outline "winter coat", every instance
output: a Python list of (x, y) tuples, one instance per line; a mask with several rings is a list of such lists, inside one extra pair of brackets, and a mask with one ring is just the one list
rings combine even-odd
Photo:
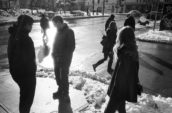
[(117, 35), (116, 36), (117, 32), (117, 29), (115, 21), (112, 21), (110, 24), (110, 26), (107, 30), (107, 34), (106, 38), (108, 38), (104, 40), (107, 40), (105, 44), (103, 46), (103, 52), (106, 53), (107, 51), (107, 53), (111, 51), (112, 51), (114, 44), (115, 44)]
[(57, 35), (54, 42), (52, 54), (52, 55), (55, 60), (57, 58), (63, 61), (69, 60), (69, 62), (71, 61), (74, 49), (75, 49), (75, 38), (73, 30), (68, 27), (67, 24), (64, 23), (62, 28), (59, 30), (58, 31)]
[[(112, 76), (111, 82), (109, 86), (107, 94), (111, 97), (118, 99), (124, 99), (129, 102), (137, 102), (137, 95), (141, 93), (141, 92), (138, 91), (138, 85), (139, 81), (138, 76), (139, 67), (138, 54), (137, 50), (134, 50), (129, 47), (125, 46), (123, 46), (117, 50), (117, 56), (118, 56), (116, 64), (115, 69)], [(115, 100), (114, 101), (115, 103)]]
[(8, 41), (8, 48), (7, 50), (9, 62), (9, 69), (12, 76), (14, 78), (18, 79), (30, 77), (35, 77), (36, 72), (36, 68), (35, 53), (34, 44), (31, 38), (29, 37), (28, 32), (23, 29), (22, 28), (19, 32), (17, 31), (18, 29), (17, 25), (13, 25), (15, 26), (9, 28), (10, 37)]
[(105, 24), (105, 30), (106, 32), (108, 28), (110, 23), (115, 20), (111, 18), (108, 18), (108, 19)]

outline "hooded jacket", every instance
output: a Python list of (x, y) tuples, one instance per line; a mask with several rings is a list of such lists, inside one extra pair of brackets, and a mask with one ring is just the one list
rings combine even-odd
[(26, 77), (26, 75), (33, 76), (36, 74), (36, 69), (35, 52), (34, 45), (32, 39), (28, 36), (29, 32), (24, 29), (20, 29), (19, 31), (19, 27), (17, 25), (13, 25), (13, 26), (9, 28), (10, 37), (8, 41), (8, 48), (7, 50), (9, 62), (9, 67), (11, 75), (16, 78), (17, 77), (22, 77), (20, 76)]
[(73, 54), (73, 52), (75, 48), (75, 38), (73, 30), (69, 28), (67, 24), (65, 23), (61, 26), (63, 27), (59, 30), (58, 31), (58, 32), (55, 39), (53, 47), (53, 51), (52, 54), (54, 58), (60, 58), (67, 59), (71, 59), (71, 58)]

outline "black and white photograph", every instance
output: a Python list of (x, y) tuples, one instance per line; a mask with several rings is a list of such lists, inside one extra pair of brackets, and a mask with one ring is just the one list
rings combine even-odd
[(172, 0), (0, 0), (0, 113), (172, 113)]

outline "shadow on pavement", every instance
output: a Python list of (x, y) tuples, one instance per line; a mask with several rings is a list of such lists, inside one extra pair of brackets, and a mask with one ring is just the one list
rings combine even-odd
[(159, 75), (163, 75), (163, 72), (159, 69), (153, 66), (142, 58), (140, 56), (139, 60), (140, 64), (146, 68), (151, 70), (159, 74)]
[(154, 61), (163, 66), (170, 69), (171, 71), (172, 69), (172, 64), (169, 63), (153, 55), (149, 53), (142, 52), (143, 54), (147, 56)]

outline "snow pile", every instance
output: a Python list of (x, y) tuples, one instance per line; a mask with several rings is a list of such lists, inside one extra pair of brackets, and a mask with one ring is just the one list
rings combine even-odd
[[(81, 91), (83, 91), (86, 99), (89, 104), (90, 104), (88, 108), (83, 110), (82, 113), (103, 113), (104, 110), (108, 102), (109, 98), (106, 94), (108, 86), (108, 85), (98, 81), (87, 78), (83, 78), (79, 76), (70, 76), (70, 83), (74, 83), (77, 81), (82, 81), (84, 85), (82, 87)], [(138, 103), (132, 103), (128, 102), (126, 103), (126, 107), (127, 113), (172, 113), (172, 98), (166, 98), (159, 96), (155, 96), (143, 93), (142, 94), (141, 96), (138, 96)], [(75, 88), (75, 84), (73, 87)]]
[[(70, 73), (69, 80), (70, 86), (82, 92), (83, 92), (84, 95), (89, 105), (88, 107), (80, 111), (83, 113), (103, 113), (105, 108), (106, 108), (109, 98), (106, 94), (108, 87), (108, 83), (103, 81), (97, 77), (93, 77), (97, 75), (94, 75), (88, 74), (84, 72), (80, 72), (78, 71), (79, 72), (74, 72)], [(127, 113), (172, 113), (172, 98), (167, 98), (159, 96), (155, 96), (148, 94), (142, 93), (142, 95), (140, 96), (138, 96), (138, 103), (133, 103), (127, 102), (126, 105), (126, 109)], [(54, 74), (53, 70), (49, 70), (41, 69), (37, 72), (37, 77), (42, 77), (53, 78), (54, 80)]]
[(11, 16), (7, 11), (0, 9), (0, 16), (4, 16), (7, 17)]
[(150, 30), (148, 32), (141, 34), (137, 35), (137, 38), (140, 40), (152, 41), (157, 42), (172, 43), (172, 31), (168, 31), (168, 30), (161, 31), (155, 30), (156, 31)]

